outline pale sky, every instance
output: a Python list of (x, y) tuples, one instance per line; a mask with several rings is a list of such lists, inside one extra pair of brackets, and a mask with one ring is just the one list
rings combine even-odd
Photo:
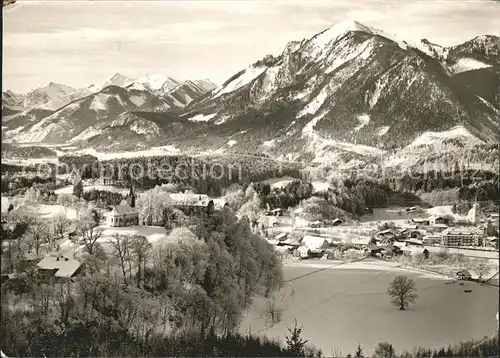
[(118, 72), (128, 77), (134, 78), (150, 74), (164, 74), (181, 80), (209, 78), (219, 85), (235, 73), (268, 54), (280, 54), (287, 42), (310, 37), (342, 20), (351, 19), (410, 40), (425, 38), (442, 45), (459, 44), (477, 35), (488, 34), (500, 35), (500, 3), (495, 1), (439, 1), (435, 0), (417, 1), (376, 1), (372, 0), (342, 1), (208, 1), (204, 0), (192, 1), (102, 1), (57, 1), (19, 0), (16, 4), (3, 9), (3, 90), (10, 89), (16, 92), (26, 92), (49, 81), (66, 84), (76, 88), (102, 83), (104, 79)]

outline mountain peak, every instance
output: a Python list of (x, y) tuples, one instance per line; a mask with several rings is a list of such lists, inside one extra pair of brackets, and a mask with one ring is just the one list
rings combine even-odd
[(169, 90), (175, 87), (181, 83), (181, 81), (165, 75), (161, 74), (149, 74), (136, 80), (133, 82), (137, 82), (147, 86), (149, 88), (154, 91), (165, 90)]
[(327, 37), (331, 37), (332, 39), (337, 38), (349, 32), (356, 31), (360, 31), (369, 33), (373, 33), (373, 29), (362, 24), (354, 20), (344, 20), (325, 30), (321, 32), (315, 36)]

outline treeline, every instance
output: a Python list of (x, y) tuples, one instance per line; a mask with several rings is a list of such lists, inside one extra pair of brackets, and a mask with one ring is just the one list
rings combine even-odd
[(253, 185), (254, 190), (257, 192), (261, 200), (261, 205), (264, 209), (268, 206), (272, 209), (279, 208), (286, 209), (298, 205), (301, 201), (309, 198), (313, 195), (314, 189), (311, 183), (299, 180), (295, 180), (280, 188), (276, 188), (272, 190), (270, 184), (266, 183), (257, 183)]
[(2, 158), (23, 158), (27, 159), (32, 158), (57, 157), (56, 152), (48, 148), (44, 147), (34, 146), (30, 146), (24, 147), (12, 145), (7, 143), (2, 143)]
[(81, 157), (75, 156), (62, 156), (59, 161), (64, 164), (59, 168), (66, 166), (72, 170), (77, 170), (82, 179), (96, 179), (102, 177), (109, 179), (124, 187), (133, 186), (137, 189), (148, 190), (158, 185), (170, 183), (177, 185), (182, 188), (191, 189), (196, 192), (213, 196), (220, 196), (223, 190), (236, 183), (244, 185), (279, 176), (290, 176), (299, 177), (301, 172), (299, 166), (294, 164), (280, 164), (265, 157), (249, 157), (240, 155), (208, 157), (202, 159), (180, 155), (171, 155), (167, 156), (160, 156), (129, 158), (120, 158), (103, 161), (98, 161), (96, 157), (88, 156)]
[(320, 195), (323, 197), (329, 202), (333, 203), (334, 205), (347, 212), (357, 216), (364, 214), (367, 208), (382, 207), (386, 206), (391, 192), (388, 188), (362, 179), (359, 179), (354, 181), (346, 180), (342, 188), (331, 188), (326, 192)]
[(57, 187), (54, 179), (36, 175), (34, 176), (18, 176), (2, 175), (1, 182), (1, 190), (3, 194), (18, 195), (24, 195), (29, 188), (35, 187), (41, 190), (48, 191), (54, 191)]
[(406, 174), (401, 178), (395, 179), (391, 179), (391, 175), (388, 176), (388, 182), (392, 190), (399, 192), (418, 192), (416, 191), (429, 192), (447, 189), (460, 188), (459, 197), (460, 200), (473, 200), (477, 195), (479, 200), (483, 201), (494, 200), (498, 200), (499, 194), (499, 177), (498, 173), (488, 171), (464, 170), (466, 171), (457, 170), (453, 172), (446, 172), (432, 171), (424, 173), (418, 173)]
[(438, 349), (430, 349), (419, 347), (410, 351), (406, 351), (399, 355), (392, 355), (395, 358), (432, 357), (498, 357), (499, 349), (499, 334), (498, 332), (492, 337), (486, 337), (480, 340), (473, 340), (461, 342), (455, 345)]
[[(80, 357), (210, 357), (297, 357), (277, 342), (258, 337), (244, 336), (236, 333), (220, 336), (211, 331), (206, 334), (194, 331), (189, 331), (166, 336), (152, 333), (143, 339), (138, 339), (124, 328), (118, 327), (107, 321), (93, 321), (85, 322), (77, 321), (66, 327), (39, 327), (33, 328), (33, 337), (29, 347), (23, 344), (17, 352), (24, 357), (69, 357), (73, 356)], [(5, 349), (6, 354), (12, 353)]]

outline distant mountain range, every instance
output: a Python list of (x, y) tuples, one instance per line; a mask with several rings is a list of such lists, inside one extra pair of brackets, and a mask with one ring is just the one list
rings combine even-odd
[[(75, 89), (65, 85), (50, 82), (35, 89), (26, 94), (18, 94), (8, 91), (2, 93), (2, 125), (5, 131), (4, 136), (5, 141), (60, 143), (70, 141), (82, 141), (110, 126), (124, 125), (122, 118), (133, 111), (154, 112), (177, 111), (186, 106), (195, 99), (216, 88), (216, 85), (208, 80), (181, 81), (165, 76), (158, 75), (145, 77), (133, 80), (119, 74), (115, 74), (99, 85), (94, 85), (81, 89)], [(138, 128), (138, 134), (143, 133)]]
[(219, 88), (208, 81), (178, 81), (170, 77), (155, 76), (132, 80), (117, 74), (100, 86), (79, 90), (53, 84), (37, 89), (24, 96), (3, 92), (3, 123), (6, 141), (60, 143), (71, 141), (81, 146), (105, 150), (133, 149), (171, 144), (181, 149), (221, 153), (233, 151), (259, 153), (318, 161), (347, 153), (354, 156), (375, 155), (425, 143), (426, 138), (459, 140), (470, 144), (498, 142), (500, 73), (499, 37), (489, 35), (479, 36), (457, 46), (443, 47), (424, 39), (416, 44), (354, 21), (344, 21), (305, 40), (288, 42), (280, 56), (267, 56), (235, 74)]

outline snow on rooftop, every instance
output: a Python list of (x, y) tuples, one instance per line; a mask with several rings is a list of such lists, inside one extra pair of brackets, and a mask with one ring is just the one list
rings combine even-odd
[(256, 67), (250, 66), (241, 74), (223, 87), (218, 90), (214, 98), (218, 97), (226, 93), (232, 92), (246, 85), (251, 82), (265, 71), (266, 71), (267, 67), (263, 66)]
[(381, 126), (377, 132), (377, 135), (380, 136), (385, 135), (388, 131), (390, 128), (390, 126), (382, 126), (382, 128)]

